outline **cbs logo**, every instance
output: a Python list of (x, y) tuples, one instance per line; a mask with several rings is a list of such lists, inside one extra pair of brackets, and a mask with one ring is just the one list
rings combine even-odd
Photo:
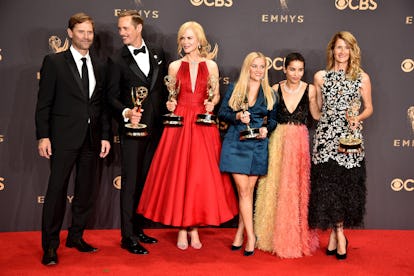
[(283, 70), (284, 58), (282, 57), (277, 57), (272, 60), (270, 57), (266, 57), (267, 67), (268, 71), (271, 68), (278, 71)]
[(401, 67), (402, 71), (406, 72), (406, 73), (410, 72), (414, 70), (414, 60), (410, 59), (406, 59), (401, 63)]
[(348, 8), (352, 10), (374, 10), (378, 7), (377, 3), (373, 0), (335, 0), (335, 5), (337, 9), (342, 10)]
[(5, 184), (3, 183), (5, 179), (2, 177), (0, 177), (0, 191), (1, 191), (5, 189)]
[(121, 176), (118, 176), (113, 179), (113, 184), (114, 188), (118, 189), (119, 191), (121, 188)]
[(396, 178), (391, 181), (391, 189), (397, 192), (398, 192), (404, 189), (404, 190), (409, 191), (409, 192), (414, 190), (414, 179), (408, 179), (404, 181), (403, 180), (399, 178)]
[(212, 7), (231, 7), (233, 4), (233, 0), (190, 0), (190, 3), (194, 6), (200, 6), (204, 4), (205, 6)]

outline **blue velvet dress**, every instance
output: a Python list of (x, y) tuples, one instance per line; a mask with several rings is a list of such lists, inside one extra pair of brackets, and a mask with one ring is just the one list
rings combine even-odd
[[(250, 175), (266, 175), (268, 167), (268, 138), (262, 139), (248, 140), (240, 141), (240, 131), (246, 130), (246, 125), (239, 120), (236, 120), (236, 113), (240, 111), (233, 111), (228, 103), (234, 88), (234, 84), (230, 84), (220, 107), (218, 115), (220, 120), (225, 121), (229, 126), (227, 132), (224, 137), (220, 160), (220, 169), (222, 172), (235, 173)], [(261, 87), (255, 104), (248, 109), (250, 116), (250, 128), (259, 128), (263, 126), (265, 116), (267, 118), (268, 135), (276, 128), (276, 103), (271, 111), (267, 110), (267, 106), (264, 94)]]

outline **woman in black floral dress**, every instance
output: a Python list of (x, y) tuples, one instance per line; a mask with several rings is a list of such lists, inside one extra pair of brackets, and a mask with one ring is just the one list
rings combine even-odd
[[(312, 158), (311, 181), (311, 191), (309, 207), (309, 227), (324, 229), (332, 228), (326, 252), (329, 255), (336, 255), (337, 259), (345, 259), (347, 255), (347, 249), (348, 241), (344, 234), (343, 227), (357, 227), (362, 225), (365, 208), (366, 188), (365, 183), (366, 175), (364, 157), (363, 142), (360, 149), (349, 150), (345, 152), (339, 148), (340, 144), (339, 140), (348, 135), (350, 128), (355, 134), (356, 138), (362, 139), (362, 121), (369, 117), (373, 112), (370, 77), (360, 68), (360, 49), (354, 36), (350, 32), (343, 31), (335, 34), (327, 45), (327, 69), (319, 71), (315, 74), (314, 81), (318, 99), (318, 104), (321, 109), (322, 114), (315, 133)], [(353, 102), (361, 103), (362, 98), (362, 111), (355, 116), (350, 116), (348, 111)]]

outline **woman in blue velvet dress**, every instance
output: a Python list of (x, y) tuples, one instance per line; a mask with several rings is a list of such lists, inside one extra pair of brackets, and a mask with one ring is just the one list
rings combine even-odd
[[(256, 239), (253, 228), (253, 194), (255, 185), (259, 176), (267, 174), (268, 164), (268, 133), (276, 128), (276, 97), (268, 82), (266, 59), (262, 53), (258, 52), (253, 52), (247, 55), (243, 63), (239, 79), (235, 85), (230, 85), (224, 98), (218, 114), (220, 119), (230, 125), (223, 141), (220, 162), (220, 170), (232, 174), (237, 187), (239, 199), (239, 221), (238, 228), (232, 246), (232, 250), (237, 250), (241, 249), (244, 239), (244, 231), (246, 231), (247, 239), (244, 254), (246, 256), (253, 255), (256, 241)], [(240, 132), (246, 130), (247, 124), (252, 128), (259, 129), (257, 139), (240, 140)], [(243, 109), (243, 104), (248, 104), (248, 110)]]

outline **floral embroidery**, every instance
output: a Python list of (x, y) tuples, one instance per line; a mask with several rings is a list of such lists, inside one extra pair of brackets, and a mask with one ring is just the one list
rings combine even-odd
[[(348, 153), (346, 154), (338, 152), (339, 139), (347, 135), (348, 131), (348, 123), (346, 119), (346, 110), (353, 99), (360, 99), (361, 95), (359, 90), (361, 86), (361, 76), (356, 80), (346, 80), (344, 71), (335, 72), (331, 71), (325, 73), (324, 82), (322, 89), (323, 104), (322, 109), (322, 115), (316, 129), (313, 141), (313, 149), (312, 160), (314, 164), (324, 163), (331, 159), (335, 160), (339, 165), (348, 168), (359, 167), (361, 162), (364, 158), (364, 151), (357, 153)], [(358, 138), (363, 138), (361, 134)]]

